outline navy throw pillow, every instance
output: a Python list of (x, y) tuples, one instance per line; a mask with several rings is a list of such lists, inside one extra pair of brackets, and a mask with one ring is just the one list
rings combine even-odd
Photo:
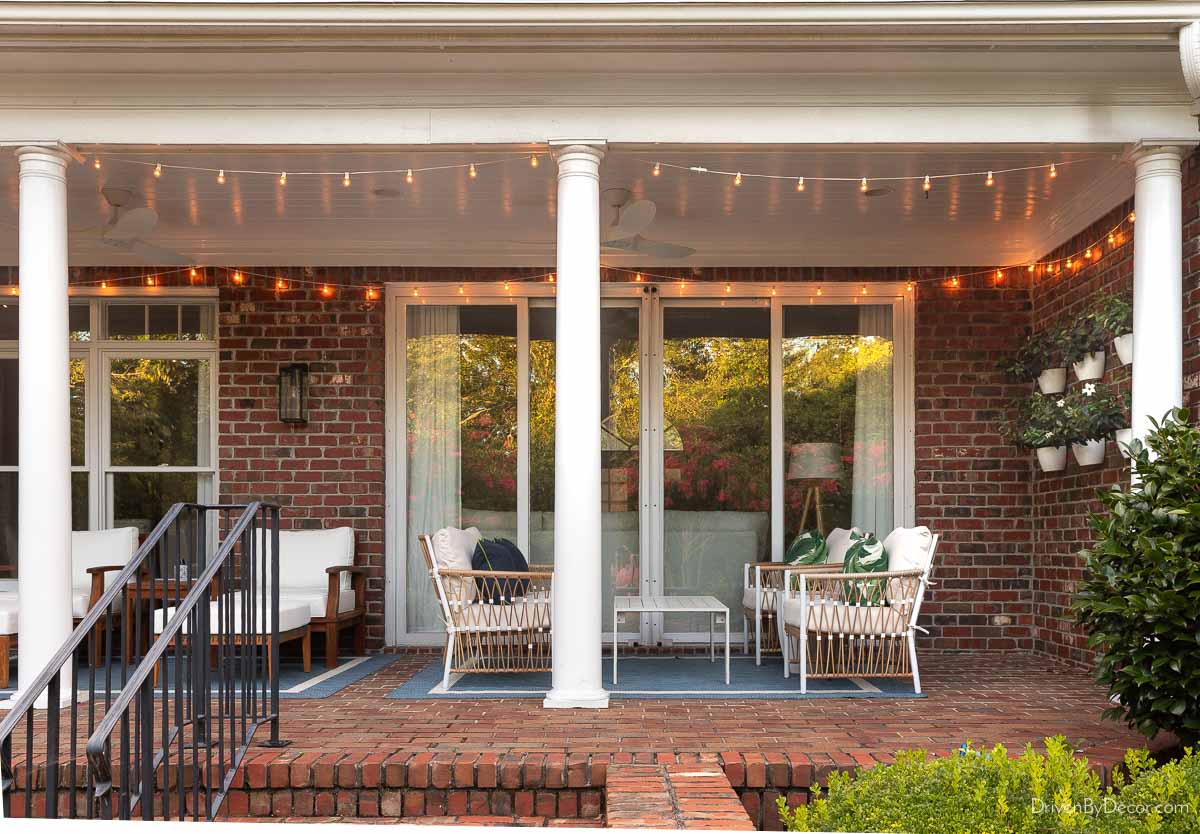
[[(481, 539), (477, 544), (472, 557), (472, 569), (479, 571), (529, 572), (529, 568), (527, 560), (516, 545), (507, 539)], [(512, 578), (500, 579), (477, 577), (477, 585), (481, 601), (488, 603), (508, 604), (516, 597), (523, 597), (526, 593), (528, 585), (527, 580)]]

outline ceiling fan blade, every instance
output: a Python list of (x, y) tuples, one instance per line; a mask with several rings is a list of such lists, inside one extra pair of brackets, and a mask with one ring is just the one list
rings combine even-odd
[(656, 204), (652, 201), (642, 199), (633, 201), (624, 205), (619, 208), (616, 223), (612, 226), (617, 237), (628, 237), (636, 235), (645, 230), (654, 220), (656, 213)]
[(601, 244), (602, 248), (613, 249), (628, 252), (635, 252), (639, 251), (637, 247), (637, 237), (630, 237), (628, 238), (616, 238), (605, 240)]
[(131, 240), (124, 248), (152, 265), (167, 265), (184, 266), (196, 263), (193, 259), (183, 254), (139, 240)]
[(154, 210), (146, 207), (142, 207), (126, 211), (121, 213), (109, 228), (103, 233), (105, 238), (115, 241), (130, 241), (144, 237), (150, 233), (157, 224), (158, 216)]
[(651, 240), (640, 237), (635, 238), (634, 251), (659, 258), (675, 259), (688, 257), (696, 252), (694, 248), (678, 244), (660, 241)]

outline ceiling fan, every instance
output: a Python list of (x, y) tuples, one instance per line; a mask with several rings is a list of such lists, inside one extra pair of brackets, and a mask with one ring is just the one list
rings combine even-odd
[(603, 248), (607, 249), (668, 259), (685, 258), (695, 253), (695, 249), (684, 245), (649, 239), (640, 234), (653, 222), (656, 215), (656, 205), (653, 201), (642, 199), (633, 201), (631, 192), (623, 187), (604, 190), (602, 197), (610, 213), (601, 237)]
[(135, 192), (131, 188), (116, 186), (106, 186), (101, 189), (101, 194), (114, 211), (111, 221), (101, 232), (100, 241), (110, 247), (128, 252), (153, 265), (188, 265), (194, 263), (193, 259), (185, 255), (147, 242), (144, 238), (152, 232), (158, 221), (158, 214), (149, 207), (126, 208), (135, 199)]

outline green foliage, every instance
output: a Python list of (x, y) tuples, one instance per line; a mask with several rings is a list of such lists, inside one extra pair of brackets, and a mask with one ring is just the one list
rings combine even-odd
[(1098, 677), (1120, 704), (1105, 714), (1122, 719), (1149, 737), (1167, 729), (1189, 744), (1200, 740), (1200, 594), (1200, 430), (1189, 424), (1187, 411), (1180, 408), (1155, 425), (1144, 444), (1136, 440), (1130, 444), (1135, 488), (1126, 491), (1116, 487), (1099, 495), (1105, 511), (1090, 516), (1096, 544), (1084, 551), (1085, 577), (1075, 604), (1077, 620), (1089, 634), (1089, 644), (1099, 652)]
[(1094, 383), (1084, 385), (1081, 391), (1070, 394), (1064, 398), (1068, 437), (1071, 442), (1084, 442), (1107, 437), (1117, 430), (1129, 424), (1122, 400), (1109, 390), (1100, 391)]
[(1106, 293), (1097, 298), (1089, 315), (1099, 329), (1111, 337), (1116, 337), (1132, 332), (1132, 321), (1133, 309), (1130, 300), (1121, 295)]
[(1049, 395), (1034, 393), (1029, 398), (1013, 403), (1017, 414), (1011, 422), (1001, 426), (1001, 433), (1011, 442), (1024, 448), (1040, 448), (1061, 446), (1072, 441), (1072, 433), (1064, 395), (1057, 394)]
[(1081, 361), (1090, 354), (1105, 349), (1109, 335), (1092, 315), (1085, 315), (1057, 332), (1057, 341), (1065, 363), (1072, 364)]
[(1056, 333), (1042, 332), (1033, 335), (1011, 356), (1000, 361), (999, 368), (1010, 376), (1019, 381), (1033, 381), (1046, 369), (1058, 366), (1060, 350)]
[(933, 759), (923, 749), (898, 753), (895, 764), (857, 770), (855, 775), (832, 773), (827, 794), (809, 805), (790, 810), (782, 797), (777, 804), (781, 818), (788, 831), (905, 832), (909, 834), (1121, 834), (1144, 832), (1195, 834), (1200, 831), (1196, 811), (1200, 797), (1200, 759), (1189, 750), (1182, 760), (1154, 769), (1144, 751), (1126, 756), (1131, 778), (1108, 790), (1102, 789), (1097, 775), (1089, 768), (1086, 758), (1075, 756), (1062, 737), (1046, 739), (1044, 756), (1027, 747), (1018, 758), (1010, 758), (1002, 745), (984, 751), (967, 746), (957, 755)]

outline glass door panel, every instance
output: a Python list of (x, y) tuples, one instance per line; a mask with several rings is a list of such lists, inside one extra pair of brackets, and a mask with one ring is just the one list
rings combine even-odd
[[(640, 538), (640, 514), (641, 350), (639, 339), (639, 308), (635, 306), (605, 306), (601, 312), (602, 372), (601, 390), (602, 506), (602, 606), (604, 631), (611, 633), (613, 594), (636, 594), (641, 592), (642, 577), (646, 575)], [(554, 544), (555, 311), (553, 307), (530, 307), (529, 319), (530, 392), (529, 397), (530, 473), (530, 561), (540, 564), (552, 564)], [(629, 616), (621, 630), (630, 635), (640, 631), (636, 618)]]
[[(742, 564), (768, 558), (770, 537), (770, 312), (766, 303), (714, 306), (677, 306), (664, 301), (662, 320), (663, 551), (661, 593), (672, 595), (712, 595), (726, 604), (735, 620), (742, 601)], [(680, 639), (709, 630), (707, 615), (672, 615), (664, 618), (663, 631)]]
[(892, 530), (894, 519), (894, 410), (892, 306), (858, 304), (785, 306), (783, 311), (784, 485), (785, 549), (799, 533), (815, 529), (826, 535), (834, 527), (856, 527), (876, 533), (881, 539)]

